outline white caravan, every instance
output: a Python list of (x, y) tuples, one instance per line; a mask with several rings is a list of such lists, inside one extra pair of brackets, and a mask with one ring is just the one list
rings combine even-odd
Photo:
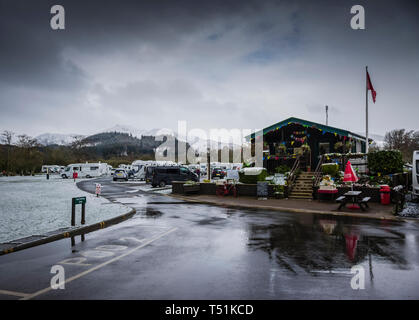
[(91, 178), (103, 176), (109, 174), (109, 169), (107, 163), (78, 163), (74, 164), (71, 164), (67, 166), (63, 172), (61, 172), (61, 178), (73, 178), (73, 173), (77, 172), (79, 178)]
[(41, 169), (42, 174), (43, 173), (47, 173), (48, 172), (50, 174), (54, 173), (58, 173), (60, 170), (60, 166), (56, 165), (43, 165)]
[(412, 170), (412, 192), (415, 197), (419, 197), (419, 150), (415, 150), (413, 153)]
[(127, 171), (127, 172), (133, 169), (133, 166), (131, 165), (124, 164), (120, 164), (118, 167), (119, 169), (123, 169)]

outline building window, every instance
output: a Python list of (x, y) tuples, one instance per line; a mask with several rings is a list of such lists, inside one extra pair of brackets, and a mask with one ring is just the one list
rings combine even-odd
[(330, 143), (328, 142), (319, 142), (319, 154), (323, 154), (330, 153)]

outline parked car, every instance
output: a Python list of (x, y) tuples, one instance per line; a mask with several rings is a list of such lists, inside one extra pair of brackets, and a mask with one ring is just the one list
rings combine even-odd
[(113, 181), (117, 181), (118, 179), (128, 181), (128, 174), (125, 169), (123, 169), (117, 168), (114, 173), (113, 176)]
[(225, 177), (226, 173), (223, 169), (219, 168), (215, 168), (212, 170), (211, 179), (218, 178), (223, 179)]
[(157, 167), (148, 167), (146, 175), (146, 182), (151, 183), (153, 187), (159, 186), (162, 187), (172, 184), (172, 181), (184, 181), (191, 180), (197, 182), (199, 181), (198, 175), (192, 172), (188, 168), (181, 166), (161, 166)]

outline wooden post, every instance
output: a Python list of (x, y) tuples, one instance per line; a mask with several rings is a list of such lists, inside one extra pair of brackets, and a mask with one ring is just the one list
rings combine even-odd
[(210, 148), (208, 148), (207, 151), (207, 179), (210, 180), (211, 180), (211, 170), (210, 166), (211, 168), (210, 161)]
[(72, 206), (71, 221), (71, 226), (75, 226), (75, 200), (73, 197), (72, 202)]
[(82, 209), (81, 224), (83, 224), (84, 226), (85, 222), (85, 203), (82, 203)]

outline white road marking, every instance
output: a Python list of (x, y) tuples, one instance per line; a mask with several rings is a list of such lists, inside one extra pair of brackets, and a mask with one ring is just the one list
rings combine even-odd
[[(178, 228), (173, 228), (161, 234), (154, 237), (140, 245), (132, 249), (121, 255), (100, 264), (65, 280), (64, 284), (68, 283), (79, 278), (84, 276), (105, 266), (111, 263), (119, 260), (126, 256), (127, 256), (155, 241), (163, 237), (176, 230)], [(50, 291), (52, 290), (51, 286), (46, 288), (38, 291), (34, 293), (21, 298), (21, 300), (28, 300)]]
[(0, 290), (0, 294), (6, 295), (15, 296), (19, 297), (24, 298), (30, 295), (30, 294), (20, 292), (5, 290)]
[(312, 270), (309, 272), (314, 273), (332, 274), (353, 274), (349, 271), (341, 270)]

